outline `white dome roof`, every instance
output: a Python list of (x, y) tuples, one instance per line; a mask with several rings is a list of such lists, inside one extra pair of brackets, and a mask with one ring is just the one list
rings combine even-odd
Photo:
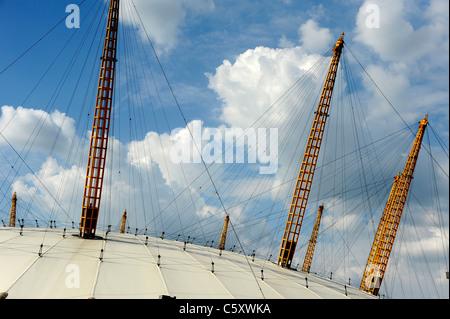
[(150, 237), (146, 246), (146, 236), (129, 234), (109, 233), (106, 240), (98, 239), (79, 239), (77, 230), (67, 230), (63, 238), (64, 229), (24, 228), (21, 236), (19, 228), (0, 228), (0, 293), (7, 293), (7, 298), (157, 298), (169, 296), (181, 299), (212, 298), (226, 299), (293, 298), (297, 299), (377, 298), (353, 287), (338, 283), (309, 274), (283, 268), (271, 262), (238, 254), (227, 250), (221, 253), (217, 249), (188, 243), (184, 251), (184, 242)]

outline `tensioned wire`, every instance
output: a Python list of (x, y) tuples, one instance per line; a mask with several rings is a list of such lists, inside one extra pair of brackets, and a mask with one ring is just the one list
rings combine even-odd
[[(349, 242), (353, 243), (355, 241), (351, 242), (350, 239), (358, 238), (350, 235), (352, 233), (348, 233), (346, 238), (344, 238), (342, 234), (338, 234), (343, 240), (343, 245), (340, 250), (347, 247), (348, 249), (351, 254), (350, 247), (352, 245), (348, 245)], [(366, 164), (362, 161), (362, 158), (361, 153), (356, 159), (355, 157), (356, 162), (355, 164), (361, 167), (355, 172), (359, 173), (354, 177), (359, 177), (360, 180), (360, 176), (362, 174), (360, 173), (365, 174), (363, 170), (361, 173), (361, 169), (363, 169)], [(371, 201), (371, 197), (368, 192), (368, 184), (366, 180), (365, 180), (361, 183), (360, 181), (361, 188), (365, 190), (361, 194), (361, 196), (364, 192), (367, 199), (367, 201)], [(358, 143), (358, 139), (356, 139), (357, 146), (356, 150), (360, 153), (362, 149), (361, 144), (362, 143)], [(374, 166), (370, 165), (366, 167), (367, 171), (372, 171), (372, 170)], [(342, 172), (344, 171), (345, 167), (345, 166), (349, 166), (350, 162), (345, 164), (342, 168)], [(355, 136), (359, 135), (358, 130), (354, 130), (354, 134)], [(361, 223), (359, 222), (355, 224), (358, 225), (365, 225), (365, 223)], [(369, 160), (369, 165), (370, 163), (371, 156), (366, 156)], [(353, 102), (349, 101), (352, 108), (354, 108), (354, 104), (352, 107)], [(338, 255), (340, 254), (331, 253), (333, 254), (330, 256)], [(347, 215), (348, 213), (348, 208), (345, 209)], [(369, 212), (371, 213), (372, 212), (372, 208), (370, 208)], [(343, 202), (347, 204), (347, 203), (348, 199)], [(356, 122), (355, 118), (353, 118), (353, 122)], [(367, 209), (363, 209), (362, 211), (367, 211)], [(378, 171), (380, 171), (379, 167), (377, 167)], [(358, 234), (362, 231), (360, 230), (359, 229)], [(365, 205), (363, 201), (361, 204)], [(327, 260), (332, 260), (329, 258), (327, 258)], [(344, 64), (344, 69), (346, 68)], [(351, 81), (347, 81), (350, 82), (351, 85)], [(345, 62), (345, 58), (344, 61), (342, 62)], [(378, 193), (377, 191), (375, 194)], [(387, 146), (386, 149), (388, 149)], [(374, 155), (376, 154), (375, 152)], [(376, 155), (377, 156), (380, 154)], [(350, 184), (352, 183), (347, 183)], [(343, 261), (342, 259), (341, 262)], [(337, 266), (339, 265), (334, 265)]]
[[(19, 153), (23, 160), (27, 160), (26, 159), (40, 130), (44, 124), (45, 119), (48, 115), (52, 106), (55, 104), (50, 101), (56, 96), (57, 88), (54, 92), (52, 97), (47, 105), (43, 115), (39, 120), (34, 127), (33, 132), (29, 137), (23, 148)], [(66, 48), (69, 43), (73, 38), (76, 33), (74, 32), (71, 37), (67, 40), (57, 55), (53, 60), (44, 73), (30, 91), (26, 97), (21, 105), (25, 105), (26, 102), (34, 92), (41, 83), (50, 70)], [(12, 180), (15, 180), (23, 163), (20, 160), (19, 156), (11, 166), (15, 168), (16, 173)], [(7, 127), (18, 113), (18, 109), (16, 109), (12, 116), (2, 129), (2, 131), (7, 128)], [(68, 70), (67, 70), (66, 74), (61, 78), (60, 83), (61, 84), (67, 76)], [(53, 146), (56, 142), (58, 137), (57, 135), (54, 139)], [(26, 155), (22, 155), (27, 147), (28, 145), (28, 149), (25, 154)], [(49, 157), (52, 153), (52, 151), (49, 151)], [(73, 59), (71, 65), (73, 67)], [(38, 133), (34, 133), (37, 129)], [(30, 139), (34, 136), (33, 140)], [(8, 175), (12, 172), (12, 169)]]
[[(128, 106), (130, 129), (134, 130), (132, 134), (130, 134), (130, 140), (139, 141), (137, 130), (139, 127), (145, 140), (145, 132), (149, 132), (142, 124), (142, 120), (145, 116), (140, 111), (144, 108), (137, 105), (144, 105), (140, 92), (142, 91), (141, 85), (136, 79), (131, 80), (131, 73), (135, 76), (139, 75), (136, 65), (140, 65), (141, 69), (144, 70), (143, 63), (143, 59), (141, 55), (142, 49), (136, 48), (139, 42), (137, 39), (136, 32), (129, 32), (127, 37), (123, 36), (128, 40), (126, 46), (128, 52), (125, 52), (125, 65), (131, 70), (126, 74), (127, 81), (127, 85), (130, 81), (132, 86), (134, 87), (127, 90), (129, 95), (133, 92), (137, 92), (137, 98), (134, 93), (132, 95), (133, 107)], [(152, 152), (144, 143), (143, 148), (145, 159), (149, 159), (149, 163), (145, 164), (147, 177), (149, 177), (149, 171), (151, 164)], [(130, 144), (129, 152), (136, 152), (138, 159), (142, 158), (139, 147), (138, 149), (135, 144), (134, 150)], [(172, 193), (174, 196), (174, 192), (172, 180), (169, 175), (169, 185)], [(138, 160), (136, 164), (139, 171), (144, 169), (140, 164), (140, 160)], [(148, 87), (147, 78), (144, 75), (144, 79), (146, 86), (148, 92)], [(156, 191), (157, 189), (154, 172), (152, 172)], [(142, 204), (144, 211), (144, 215), (145, 217), (145, 205), (142, 198)], [(163, 148), (161, 138), (158, 139), (162, 150)], [(163, 151), (166, 168), (167, 168), (167, 160)], [(139, 116), (135, 114), (136, 109), (140, 113)], [(144, 217), (144, 224), (147, 225), (146, 218)], [(128, 9), (127, 13), (130, 14), (132, 10)], [(158, 123), (154, 115), (156, 126)], [(152, 106), (152, 111), (154, 116), (153, 103)], [(134, 46), (130, 43), (132, 42), (136, 45)], [(134, 100), (139, 98), (139, 102)], [(159, 198), (157, 198), (157, 202), (159, 203)], [(136, 120), (136, 124), (134, 124), (134, 120)], [(159, 129), (157, 126), (157, 130), (159, 133)]]
[[(223, 174), (226, 176), (222, 179), (227, 180), (229, 176), (232, 177), (234, 173), (236, 175), (237, 175), (238, 169), (241, 170), (243, 170), (243, 166), (241, 164), (240, 169), (238, 164), (233, 166), (228, 166), (225, 172), (229, 174)], [(214, 174), (215, 176), (216, 172), (220, 173), (224, 173), (221, 171), (221, 167), (216, 167), (215, 170), (211, 170), (214, 169), (213, 164), (212, 162), (208, 167), (211, 171), (213, 176)], [(284, 94), (295, 92), (295, 90), (291, 90)], [(207, 191), (203, 185), (202, 187), (202, 191)], [(253, 124), (252, 127), (256, 127), (257, 125)], [(262, 115), (266, 115), (267, 111)], [(221, 189), (223, 193), (224, 190), (225, 189)], [(237, 185), (233, 185), (234, 188)], [(246, 177), (248, 177), (248, 172)], [(210, 196), (213, 197), (214, 197), (214, 195)], [(271, 106), (273, 107), (275, 104)], [(261, 119), (263, 116), (260, 117), (260, 118)], [(270, 125), (274, 126), (271, 124), (270, 124)], [(265, 126), (268, 127), (270, 126)]]
[[(33, 130), (33, 134), (28, 137), (28, 140), (24, 147), (24, 150), (18, 153), (10, 143), (11, 147), (17, 155), (16, 164), (20, 159), (20, 165), (25, 164), (42, 187), (54, 200), (54, 205), (53, 211), (50, 215), (50, 220), (54, 217), (54, 207), (59, 206), (62, 212), (66, 214), (67, 218), (70, 218), (65, 210), (59, 203), (57, 199), (42, 183), (40, 177), (36, 175), (29, 165), (25, 162), (28, 154), (29, 153), (38, 134), (50, 112), (50, 108), (55, 104), (56, 99), (68, 77), (69, 72), (73, 68), (75, 59), (73, 58), (68, 67), (65, 73), (61, 79), (56, 89), (51, 97), (46, 109)], [(27, 100), (42, 81), (49, 71), (53, 66), (58, 58), (60, 57), (62, 52), (66, 49), (68, 43), (73, 39), (73, 34), (64, 45), (58, 54), (25, 99)], [(62, 128), (59, 128), (59, 132), (55, 138), (48, 156), (51, 156)], [(38, 186), (35, 190), (33, 194), (30, 194), (32, 198), (26, 211), (30, 211), (31, 204), (34, 200)], [(84, 37), (82, 43), (78, 46), (77, 52), (79, 51), (86, 37)], [(27, 152), (23, 156), (22, 154), (29, 143)], [(41, 176), (46, 172), (44, 167), (41, 172)], [(67, 106), (67, 110), (70, 108), (71, 100)], [(48, 224), (48, 219), (43, 222)], [(17, 108), (13, 116), (17, 114)], [(17, 177), (18, 170), (16, 170), (16, 175)], [(11, 119), (7, 124), (11, 123)], [(30, 139), (34, 136), (33, 140)], [(35, 133), (36, 129), (38, 133)]]
[[(73, 13), (69, 13), (69, 14), (65, 16), (60, 20), (42, 36), (14, 60), (3, 69), (0, 71), (0, 75), (2, 74), (21, 59), (24, 56), (30, 51), (40, 42), (46, 37), (53, 31), (64, 21), (66, 21), (67, 17)], [(83, 4), (86, 0), (82, 0), (78, 5), (78, 7), (82, 6)]]
[(289, 195), (285, 195), (287, 196), (291, 196), (290, 193)]
[[(178, 110), (181, 115), (186, 126), (190, 134), (191, 138), (193, 138), (192, 132), (189, 128), (188, 123), (181, 108), (175, 95), (171, 85), (168, 79), (153, 45), (153, 44), (149, 37), (144, 25), (143, 24), (140, 16), (133, 1), (132, 0), (135, 11), (150, 44), (161, 71), (165, 79)], [(226, 211), (226, 208), (224, 204), (213, 179), (210, 174), (208, 170), (205, 162), (202, 156), (200, 156), (203, 165), (210, 180), (219, 201), (224, 210)], [(264, 297), (264, 294), (257, 279), (255, 275), (252, 267), (246, 256), (245, 256), (247, 263), (249, 267), (262, 296)], [(234, 228), (233, 224), (231, 221), (229, 224), (233, 230)], [(195, 146), (198, 152), (200, 152), (197, 144)], [(244, 250), (240, 242), (241, 249)]]
[[(144, 61), (146, 61), (150, 71), (155, 88), (158, 93), (158, 90), (154, 79), (153, 72), (148, 61), (148, 57), (142, 57), (140, 52), (143, 52), (143, 45), (141, 42), (142, 49), (129, 45), (127, 46), (130, 53), (125, 55), (127, 60), (127, 56), (131, 61), (130, 65), (134, 65), (134, 69), (130, 73), (137, 75), (139, 71), (135, 68), (136, 64), (141, 66), (142, 73), (144, 73)], [(146, 125), (146, 120), (142, 125), (142, 119), (146, 117), (141, 113), (143, 109), (136, 106), (139, 105), (143, 105), (142, 97), (139, 93), (138, 96), (139, 102), (136, 102), (134, 107), (132, 108), (133, 112), (136, 110), (141, 114), (138, 115), (130, 113), (130, 120), (132, 117), (138, 119), (138, 124), (134, 125), (134, 129), (140, 128), (141, 132), (148, 132)], [(151, 96), (148, 96), (152, 108), (152, 112), (157, 127), (157, 131), (160, 132), (157, 119), (156, 118), (155, 111)], [(141, 92), (142, 89), (138, 81), (132, 81), (132, 85), (134, 85), (134, 91)], [(144, 145), (144, 153), (148, 152), (151, 160), (152, 156), (151, 150)], [(149, 91), (149, 85), (146, 77), (144, 75), (144, 82), (148, 93)], [(130, 36), (134, 39), (134, 43), (141, 43), (136, 38), (135, 31)], [(146, 166), (147, 177), (149, 175), (149, 171), (151, 163), (150, 161)], [(175, 197), (174, 190), (172, 186), (171, 178), (169, 176), (169, 184), (171, 187), (173, 196)], [(160, 96), (159, 98), (159, 102), (162, 108), (163, 112), (165, 112)], [(180, 214), (177, 207), (178, 219), (181, 225)], [(161, 136), (159, 136), (159, 140), (161, 148), (163, 149), (162, 141), (161, 140)], [(142, 158), (142, 156), (137, 149), (138, 158)], [(137, 133), (135, 133), (135, 136), (130, 136), (137, 140)], [(167, 166), (167, 159), (164, 160)], [(148, 158), (147, 153), (144, 158)], [(159, 199), (157, 199), (158, 204), (159, 206)], [(167, 125), (167, 117), (165, 116)], [(127, 80), (129, 77), (127, 74)], [(134, 140), (131, 137), (130, 140)], [(128, 110), (131, 112), (131, 109)], [(154, 189), (157, 191), (157, 188)], [(163, 154), (165, 156), (164, 151)], [(142, 182), (141, 185), (142, 188)]]

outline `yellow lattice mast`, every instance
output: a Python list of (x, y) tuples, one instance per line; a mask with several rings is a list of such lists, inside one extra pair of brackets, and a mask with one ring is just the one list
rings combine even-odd
[(119, 0), (111, 0), (110, 4), (104, 44), (97, 94), (95, 111), (93, 123), (86, 177), (80, 226), (80, 237), (87, 238), (94, 238), (95, 234), (101, 198), (103, 179), (107, 149), (114, 82), (119, 15)]
[(125, 229), (126, 225), (127, 214), (126, 210), (125, 210), (122, 217), (121, 225), (120, 229), (120, 233), (125, 233)]
[(340, 36), (333, 49), (334, 53), (330, 65), (316, 112), (305, 151), (293, 196), (282, 241), (278, 260), (278, 264), (284, 267), (290, 267), (291, 265), (298, 239), (310, 191), (314, 173), (317, 161), (327, 118), (339, 62), (344, 42), (344, 32)]
[(307, 250), (302, 268), (302, 271), (309, 273), (313, 257), (316, 244), (320, 225), (322, 215), (324, 207), (323, 203), (319, 208), (314, 227), (311, 236)]
[(374, 295), (378, 295), (381, 283), (384, 277), (387, 265), (394, 242), (402, 213), (406, 200), (416, 164), (424, 134), (428, 121), (427, 122), (428, 114), (420, 123), (419, 129), (412, 148), (403, 171), (396, 176), (378, 227), (375, 237), (367, 262), (360, 286), (360, 290), (368, 292)]
[(219, 250), (223, 250), (225, 249), (225, 245), (227, 233), (228, 225), (230, 219), (228, 213), (225, 219), (223, 228), (220, 241), (218, 248)]
[(15, 192), (12, 198), (12, 202), (10, 216), (9, 223), (9, 227), (15, 227), (16, 217), (16, 209), (17, 197), (16, 192)]

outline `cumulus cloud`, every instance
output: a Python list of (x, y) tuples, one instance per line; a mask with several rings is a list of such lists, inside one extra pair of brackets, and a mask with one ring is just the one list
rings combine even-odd
[[(363, 43), (374, 50), (384, 61), (405, 62), (410, 62), (432, 53), (441, 56), (448, 56), (448, 1), (442, 0), (431, 1), (425, 12), (418, 13), (425, 19), (427, 23), (419, 27), (415, 28), (411, 22), (407, 20), (404, 9), (405, 1), (397, 1), (379, 0), (377, 1), (366, 1), (360, 8), (356, 20), (356, 35), (355, 39)], [(370, 22), (371, 16), (379, 13), (379, 23), (378, 27)], [(377, 12), (371, 10), (374, 4), (378, 7)]]
[(248, 50), (237, 57), (234, 63), (226, 60), (217, 68), (215, 74), (207, 74), (209, 81), (209, 88), (215, 91), (219, 98), (223, 102), (221, 119), (230, 126), (244, 128), (250, 127), (256, 119), (288, 89), (300, 75), (310, 68), (319, 57), (315, 55), (308, 54), (302, 47), (297, 46), (292, 48), (276, 49), (264, 47), (259, 47)]
[[(21, 206), (29, 208), (33, 206), (32, 214), (37, 212), (39, 217), (45, 217), (48, 221), (51, 217), (68, 222), (73, 216), (75, 208), (79, 208), (77, 212), (81, 213), (81, 197), (83, 193), (83, 182), (85, 175), (85, 169), (75, 165), (65, 168), (61, 166), (55, 158), (48, 156), (42, 165), (40, 170), (33, 173), (28, 173), (20, 177), (13, 182), (11, 187), (18, 195), (21, 202), (29, 204)], [(21, 211), (18, 217), (27, 218), (29, 211)], [(79, 195), (74, 197), (75, 193)]]
[(134, 3), (144, 26), (145, 32), (141, 24), (136, 18), (134, 12), (136, 10), (128, 5), (123, 5), (121, 15), (124, 23), (137, 27), (142, 38), (146, 40), (146, 31), (150, 37), (155, 43), (160, 50), (167, 52), (174, 48), (178, 41), (181, 34), (184, 23), (188, 14), (196, 15), (210, 12), (215, 9), (213, 0), (190, 1), (188, 0), (179, 1), (175, 0), (136, 0)]
[[(448, 117), (448, 1), (431, 1), (425, 9), (419, 10), (409, 9), (409, 16), (405, 7), (408, 3), (401, 1), (383, 1), (367, 1), (361, 6), (356, 18), (355, 39), (358, 43), (363, 44), (363, 50), (369, 48), (368, 56), (370, 61), (366, 67), (368, 73), (408, 124), (419, 120), (426, 114)], [(383, 123), (388, 127), (401, 122), (399, 118), (387, 116), (392, 112), (392, 108), (367, 76), (363, 75), (364, 85), (370, 94), (365, 97), (369, 103), (369, 116), (372, 121)], [(376, 28), (371, 21), (371, 16), (379, 13), (379, 24)], [(377, 11), (370, 10), (375, 7)]]
[(67, 154), (71, 145), (76, 142), (77, 138), (75, 131), (75, 123), (73, 119), (56, 110), (51, 113), (42, 110), (19, 107), (17, 109), (11, 106), (4, 105), (1, 109), (0, 126), (0, 130), (4, 137), (0, 141), (0, 145), (5, 145), (8, 141), (18, 152), (30, 150), (48, 155), (53, 151), (58, 155)]
[(330, 48), (330, 44), (333, 38), (329, 29), (327, 28), (321, 28), (314, 20), (310, 19), (308, 21), (300, 26), (298, 31), (302, 45), (302, 47), (312, 53), (323, 53)]

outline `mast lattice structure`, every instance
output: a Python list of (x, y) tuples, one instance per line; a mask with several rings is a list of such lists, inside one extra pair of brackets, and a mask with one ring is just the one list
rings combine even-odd
[(307, 250), (302, 268), (302, 271), (309, 273), (313, 257), (318, 235), (322, 215), (324, 207), (323, 203), (319, 208), (314, 227), (311, 236)]
[(97, 225), (97, 222), (101, 199), (104, 172), (109, 132), (111, 109), (113, 93), (116, 58), (119, 17), (119, 0), (111, 0), (110, 3), (103, 52), (101, 59), (101, 65), (94, 118), (93, 123), (86, 177), (80, 226), (80, 237), (87, 238), (94, 238)]
[(9, 223), (9, 227), (15, 227), (16, 217), (16, 209), (17, 197), (16, 192), (15, 192), (12, 198), (12, 203), (11, 207)]
[(324, 131), (327, 118), (339, 62), (344, 42), (344, 33), (342, 33), (336, 43), (333, 49), (334, 53), (331, 62), (323, 88), (310, 133), (297, 180), (292, 201), (285, 228), (278, 259), (278, 264), (284, 267), (290, 268), (293, 259), (309, 195), (316, 165)]
[(125, 233), (125, 229), (126, 225), (127, 214), (126, 210), (125, 210), (122, 217), (121, 225), (120, 229), (120, 233)]
[(223, 250), (225, 249), (225, 245), (227, 234), (228, 224), (230, 219), (228, 213), (225, 219), (223, 228), (220, 241), (218, 248), (219, 250)]
[(395, 177), (392, 188), (380, 221), (375, 237), (367, 262), (359, 289), (377, 296), (383, 279), (397, 232), (399, 224), (410, 186), (414, 171), (416, 165), (424, 134), (428, 121), (428, 115), (427, 114), (421, 122), (413, 145), (402, 173), (400, 173)]

